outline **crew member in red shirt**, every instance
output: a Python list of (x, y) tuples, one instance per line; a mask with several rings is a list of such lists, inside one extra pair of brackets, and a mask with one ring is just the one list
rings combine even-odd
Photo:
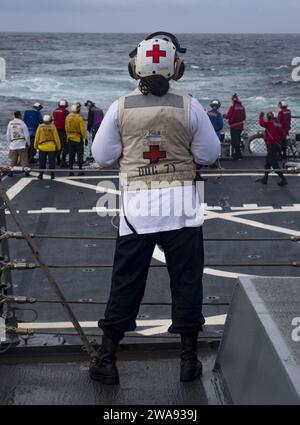
[[(265, 165), (265, 170), (271, 169), (271, 166), (274, 170), (278, 170), (281, 168), (279, 164), (279, 157), (281, 150), (281, 144), (282, 138), (284, 131), (281, 125), (275, 116), (274, 112), (267, 112), (267, 121), (265, 120), (263, 111), (259, 117), (259, 122), (261, 126), (265, 128), (265, 135), (264, 139), (266, 144), (267, 150), (267, 155)], [(282, 172), (277, 172), (281, 180), (278, 183), (279, 186), (284, 186), (288, 183), (286, 179)], [(256, 180), (263, 184), (267, 184), (268, 180), (268, 176), (269, 172), (266, 170), (264, 177)]]
[[(56, 129), (57, 128), (60, 140), (61, 140), (61, 150), (57, 154), (57, 164), (65, 168), (67, 167), (66, 157), (68, 153), (68, 146), (66, 136), (65, 124), (65, 120), (69, 113), (68, 109), (68, 104), (67, 100), (62, 100), (58, 103), (58, 107), (53, 113), (53, 118)], [(62, 154), (62, 159), (60, 158)]]
[(241, 135), (244, 128), (244, 122), (246, 119), (246, 113), (245, 109), (240, 100), (237, 94), (232, 95), (232, 101), (233, 103), (228, 112), (224, 116), (229, 122), (231, 134), (232, 154), (232, 158), (236, 160), (242, 159), (241, 148)]
[(278, 105), (280, 109), (279, 113), (278, 114), (278, 120), (282, 126), (283, 131), (282, 146), (282, 156), (285, 160), (287, 153), (287, 139), (289, 135), (289, 133), (291, 129), (291, 117), (292, 119), (291, 111), (292, 110), (288, 109), (288, 105), (285, 101), (281, 101)]

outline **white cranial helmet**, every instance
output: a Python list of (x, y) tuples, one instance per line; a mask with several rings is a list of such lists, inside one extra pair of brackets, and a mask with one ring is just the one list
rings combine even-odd
[(140, 78), (155, 75), (161, 75), (168, 79), (169, 79), (175, 74), (175, 70), (176, 48), (172, 41), (160, 38), (153, 38), (149, 40), (144, 40), (139, 44), (137, 49), (136, 66), (135, 72)]
[(49, 114), (45, 114), (43, 117), (43, 122), (46, 124), (48, 124), (52, 122), (52, 116)]
[(61, 107), (68, 107), (68, 103), (67, 100), (63, 99), (59, 101), (58, 105)]
[(287, 107), (288, 105), (289, 104), (285, 101), (280, 101), (279, 104), (280, 107)]

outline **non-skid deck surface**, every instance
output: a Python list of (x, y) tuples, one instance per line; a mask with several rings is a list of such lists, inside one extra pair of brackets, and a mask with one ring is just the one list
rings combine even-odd
[[(211, 176), (205, 186), (206, 220), (204, 227), (204, 237), (230, 238), (257, 237), (289, 237), (299, 233), (300, 225), (300, 177), (294, 176), (288, 177), (289, 185), (284, 188), (277, 187), (278, 176), (270, 177), (269, 186), (254, 183), (257, 176), (224, 176), (217, 181)], [(101, 195), (95, 191), (98, 183), (105, 188), (110, 180), (118, 183), (111, 172), (97, 175), (88, 175), (84, 178), (67, 179), (59, 176), (56, 181), (19, 178), (7, 178), (4, 183), (22, 221), (29, 232), (43, 234), (96, 235), (101, 236), (116, 235), (117, 230), (111, 224), (112, 217), (100, 218), (93, 209)], [(300, 268), (291, 267), (260, 267), (261, 263), (290, 263), (300, 260), (299, 244), (288, 241), (264, 242), (237, 241), (233, 242), (212, 242), (206, 241), (206, 264), (222, 264), (223, 266), (206, 268), (204, 278), (204, 303), (214, 299), (223, 303), (230, 302), (238, 274), (289, 276), (299, 276)], [(114, 241), (79, 241), (45, 239), (36, 241), (48, 264), (113, 264)], [(106, 301), (109, 293), (111, 269), (61, 269), (52, 271), (68, 300), (88, 299)], [(13, 272), (14, 292), (18, 295), (32, 296), (41, 299), (56, 299), (41, 270)], [(150, 336), (167, 336), (168, 321), (170, 317), (170, 306), (142, 306), (140, 312), (138, 334)], [(151, 268), (144, 301), (159, 302), (170, 302), (169, 279), (165, 268)], [(58, 330), (71, 331), (65, 323), (69, 321), (60, 305), (36, 304), (32, 307), (38, 314), (37, 323), (46, 329), (49, 323), (55, 322)], [(98, 332), (96, 322), (103, 314), (105, 305), (74, 305), (74, 311), (89, 332)], [(225, 320), (228, 306), (209, 305), (204, 307), (208, 331), (221, 331)], [(10, 240), (10, 260), (35, 262), (24, 241)], [(223, 163), (226, 168), (262, 168), (262, 159)], [(17, 313), (19, 319), (32, 324), (35, 314), (31, 311), (22, 311), (22, 305)], [(165, 261), (160, 252), (155, 251), (153, 265)], [(7, 215), (8, 230), (17, 230), (11, 216)], [(256, 267), (230, 267), (229, 264), (256, 264)]]

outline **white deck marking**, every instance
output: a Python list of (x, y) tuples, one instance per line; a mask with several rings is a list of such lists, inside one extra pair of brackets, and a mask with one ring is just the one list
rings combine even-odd
[[(223, 277), (227, 278), (236, 279), (241, 276), (247, 276), (245, 277), (254, 276), (252, 275), (251, 275), (240, 273), (227, 272), (222, 270), (219, 270), (211, 268), (205, 268), (204, 271), (205, 274), (219, 277)], [(160, 262), (165, 264), (166, 262), (164, 253), (156, 246), (153, 254), (153, 258)]]
[(71, 211), (67, 209), (58, 209), (54, 207), (50, 207), (48, 208), (43, 208), (40, 210), (28, 210), (27, 213), (30, 214), (69, 214)]
[[(171, 320), (166, 319), (156, 320), (137, 320), (136, 322), (138, 327), (147, 327), (148, 329), (137, 330), (136, 333), (146, 336), (158, 335), (159, 334), (166, 333), (171, 324)], [(18, 326), (19, 329), (45, 330), (49, 330), (53, 329), (58, 330), (70, 329), (74, 329), (74, 325), (70, 322), (35, 322), (31, 323), (19, 323)], [(212, 316), (204, 318), (206, 321), (205, 326), (215, 326), (224, 325), (226, 320), (227, 315), (222, 314), (220, 315)], [(83, 328), (93, 329), (98, 329), (98, 321), (83, 321), (79, 324)], [(127, 335), (129, 338), (130, 334)]]
[[(258, 228), (265, 230), (269, 230), (275, 232), (289, 235), (294, 236), (298, 236), (300, 232), (295, 230), (290, 229), (273, 225), (270, 225), (253, 220), (246, 219), (238, 217), (235, 217), (229, 214), (223, 214), (220, 218), (224, 220), (229, 221), (236, 223), (242, 224), (253, 227)], [(271, 212), (284, 212), (287, 210), (275, 210)], [(262, 213), (262, 211), (260, 211), (253, 213), (255, 214)], [(271, 211), (265, 211), (264, 213), (270, 212)]]
[(245, 277), (253, 277), (254, 275), (245, 274), (241, 273), (228, 272), (211, 268), (205, 268), (204, 271), (205, 274), (218, 277), (222, 277), (234, 279), (237, 279), (242, 276)]
[(20, 180), (9, 189), (7, 191), (7, 195), (10, 200), (12, 200), (24, 189), (32, 182), (33, 178), (21, 178)]
[(91, 209), (80, 209), (79, 208), (78, 213), (97, 213), (99, 212), (116, 213), (120, 211), (119, 209), (109, 209), (105, 207), (94, 207)]
[(54, 181), (58, 182), (77, 187), (89, 189), (94, 191), (98, 193), (108, 193), (116, 195), (120, 195), (120, 191), (109, 188), (104, 187), (99, 185), (100, 184), (94, 185), (77, 181), (68, 179), (69, 178), (58, 178)]

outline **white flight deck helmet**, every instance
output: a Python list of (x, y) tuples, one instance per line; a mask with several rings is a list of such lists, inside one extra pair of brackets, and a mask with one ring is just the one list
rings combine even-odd
[(33, 108), (39, 111), (40, 111), (44, 108), (43, 107), (39, 102), (36, 102), (33, 106)]
[(213, 99), (215, 100), (212, 100), (210, 105), (211, 107), (215, 107), (220, 108), (221, 106), (221, 102), (217, 99)]
[(43, 123), (46, 124), (50, 124), (52, 121), (52, 116), (49, 114), (45, 114), (43, 117)]
[(71, 108), (72, 112), (75, 113), (79, 113), (81, 109), (81, 105), (78, 101), (77, 103), (73, 104)]
[(68, 106), (68, 101), (64, 99), (63, 99), (59, 101), (58, 106), (61, 107), (68, 107), (69, 105)]
[(179, 43), (176, 37), (170, 33), (160, 32), (152, 34), (140, 43), (137, 48), (130, 53), (131, 60), (128, 67), (131, 77), (137, 80), (141, 78), (156, 75), (161, 75), (168, 79), (178, 80), (183, 76), (185, 68), (184, 62), (177, 56), (177, 52), (185, 53), (186, 49), (180, 47)]
[(285, 101), (280, 101), (279, 103), (279, 107), (288, 107), (288, 103)]

